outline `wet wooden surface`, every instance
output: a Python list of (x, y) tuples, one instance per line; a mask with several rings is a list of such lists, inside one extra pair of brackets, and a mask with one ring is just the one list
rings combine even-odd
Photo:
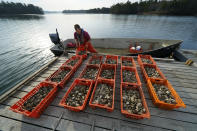
[[(0, 104), (0, 130), (7, 131), (7, 130), (20, 131), (29, 131), (34, 130), (41, 131), (52, 130), (75, 131), (100, 131), (117, 130), (115, 131), (146, 130), (154, 131), (161, 130), (176, 130), (180, 131), (184, 130), (188, 130), (192, 131), (197, 129), (197, 68), (187, 66), (183, 63), (177, 62), (156, 61), (158, 66), (173, 86), (187, 107), (185, 108), (181, 108), (170, 111), (160, 109), (153, 105), (152, 101), (150, 97), (138, 66), (138, 73), (140, 76), (144, 93), (151, 116), (150, 119), (137, 120), (128, 118), (121, 114), (120, 109), (120, 65), (118, 66), (116, 75), (115, 106), (114, 111), (110, 113), (102, 109), (98, 109), (94, 110), (90, 108), (87, 103), (85, 110), (81, 112), (73, 112), (66, 109), (58, 105), (61, 99), (64, 95), (72, 83), (79, 75), (84, 68), (88, 60), (85, 60), (76, 73), (75, 73), (73, 78), (66, 84), (64, 89), (60, 90), (57, 96), (54, 100), (49, 106), (43, 113), (39, 119), (35, 119), (29, 118), (20, 114), (12, 112), (9, 108), (12, 105), (25, 95), (31, 90), (39, 83), (47, 78), (51, 74), (59, 68), (67, 59), (66, 57), (60, 57), (56, 62), (51, 65), (47, 69), (40, 73), (32, 80), (21, 88), (4, 102)], [(137, 61), (135, 60), (136, 64), (138, 65)], [(63, 112), (63, 116), (61, 116)]]
[(192, 60), (196, 63), (197, 63), (197, 50), (193, 50), (181, 49), (180, 52), (186, 57)]

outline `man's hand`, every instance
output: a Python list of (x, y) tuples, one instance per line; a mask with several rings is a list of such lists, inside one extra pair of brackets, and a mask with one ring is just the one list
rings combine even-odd
[(88, 44), (86, 42), (85, 47), (86, 51), (88, 48)]
[(76, 44), (76, 48), (80, 47), (79, 46), (77, 42)]

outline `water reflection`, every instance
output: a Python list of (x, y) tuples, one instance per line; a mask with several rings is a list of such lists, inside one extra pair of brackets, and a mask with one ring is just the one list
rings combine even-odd
[(32, 15), (34, 14), (31, 15), (27, 14), (29, 15), (22, 14), (24, 15), (0, 15), (0, 19), (4, 19), (17, 20), (38, 20), (43, 19), (46, 17), (43, 15)]

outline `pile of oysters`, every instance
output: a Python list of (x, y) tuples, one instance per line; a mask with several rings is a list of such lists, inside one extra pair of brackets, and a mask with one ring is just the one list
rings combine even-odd
[(110, 84), (104, 83), (99, 83), (97, 86), (94, 96), (92, 103), (95, 104), (99, 104), (104, 105), (108, 107), (112, 107), (113, 97), (113, 88)]
[(94, 80), (96, 79), (98, 72), (98, 68), (87, 68), (86, 72), (83, 74), (82, 78)]
[(151, 64), (153, 64), (151, 60), (150, 59), (142, 58), (141, 57), (142, 63)]
[(122, 63), (123, 66), (132, 66), (132, 61), (130, 60), (123, 60)]
[(135, 72), (128, 70), (124, 70), (122, 71), (123, 75), (122, 73), (123, 77), (122, 75), (123, 79), (123, 83), (124, 82), (137, 83), (137, 81), (136, 77)]
[(127, 88), (123, 88), (122, 92), (123, 102), (123, 110), (125, 110), (132, 114), (136, 114), (140, 115), (146, 113), (146, 110), (143, 105), (139, 91), (136, 89)]
[(114, 69), (103, 69), (101, 73), (101, 77), (107, 79), (114, 79)]
[(144, 67), (146, 72), (148, 76), (148, 77), (161, 78), (160, 74), (159, 73), (155, 68), (146, 66)]
[(51, 81), (55, 82), (59, 82), (63, 80), (64, 78), (71, 70), (70, 68), (66, 68), (62, 70), (60, 71), (62, 72), (60, 72), (55, 76), (51, 78)]
[(37, 92), (26, 101), (25, 102), (22, 107), (22, 109), (30, 111), (30, 112), (43, 100), (53, 88), (54, 87), (48, 86), (44, 86), (46, 87), (41, 87)]
[(66, 105), (75, 107), (82, 106), (83, 104), (89, 89), (90, 88), (86, 85), (76, 85), (71, 91), (65, 101)]
[(75, 59), (70, 61), (67, 65), (72, 66), (74, 66), (79, 60), (79, 58), (77, 58)]
[(153, 84), (153, 86), (157, 95), (159, 99), (160, 100), (166, 103), (171, 104), (177, 104), (175, 99), (172, 95), (170, 91), (165, 85), (157, 84)]
[(110, 59), (110, 58), (106, 60), (106, 64), (116, 64), (116, 60), (114, 59)]
[(101, 60), (99, 59), (92, 59), (90, 62), (90, 64), (100, 64)]

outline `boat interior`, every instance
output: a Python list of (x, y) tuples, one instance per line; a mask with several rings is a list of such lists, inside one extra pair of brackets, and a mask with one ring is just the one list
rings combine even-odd
[[(114, 54), (114, 51), (116, 55), (125, 55), (131, 53), (130, 48), (140, 46), (142, 51), (140, 52), (146, 52), (155, 50), (171, 46), (178, 44), (179, 45), (183, 42), (180, 40), (170, 40), (152, 39), (145, 39), (127, 38), (100, 38), (96, 39), (92, 39), (91, 42), (94, 47), (99, 53), (103, 53)], [(74, 43), (74, 39), (68, 39), (64, 41), (63, 40), (63, 45), (66, 46), (68, 42), (69, 43)], [(73, 50), (73, 48), (68, 49), (71, 50)]]

